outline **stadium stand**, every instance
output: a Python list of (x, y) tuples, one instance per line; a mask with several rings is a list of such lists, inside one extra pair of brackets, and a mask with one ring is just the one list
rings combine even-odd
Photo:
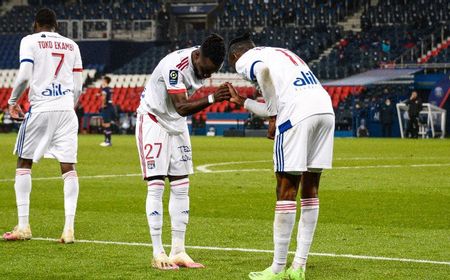
[[(98, 114), (100, 107), (100, 76), (106, 74), (112, 78), (111, 85), (114, 91), (113, 100), (121, 113), (133, 113), (139, 104), (139, 96), (150, 74), (162, 57), (171, 51), (200, 44), (205, 36), (213, 32), (220, 34), (227, 41), (245, 32), (250, 32), (256, 44), (287, 48), (295, 52), (307, 62), (320, 81), (339, 79), (383, 66), (391, 67), (396, 64), (411, 63), (449, 63), (450, 27), (450, 3), (445, 0), (414, 1), (398, 0), (377, 1), (277, 0), (231, 0), (222, 2), (216, 13), (216, 23), (207, 29), (184, 30), (172, 38), (170, 43), (163, 40), (150, 44), (137, 46), (133, 49), (122, 42), (79, 42), (87, 71), (83, 73), (86, 86), (85, 93), (80, 99), (80, 104), (84, 112), (90, 116)], [(51, 0), (44, 3), (54, 8), (60, 19), (107, 19), (112, 21), (112, 29), (133, 29), (127, 21), (156, 19), (162, 6), (161, 1), (95, 1), (91, 0), (77, 1), (61, 1)], [(20, 39), (29, 32), (33, 16), (42, 1), (30, 0), (26, 6), (15, 6), (0, 17), (0, 97), (0, 110), (5, 108), (18, 65), (18, 54)], [(355, 111), (356, 103), (361, 109), (372, 105), (372, 99), (381, 101), (386, 98), (383, 86), (354, 86), (326, 86), (336, 113), (337, 129), (352, 129), (355, 123), (354, 115), (361, 115)], [(240, 91), (250, 97), (256, 97), (253, 87), (229, 73), (229, 67), (225, 64), (220, 73), (207, 81), (206, 86), (195, 94), (195, 99), (211, 92), (222, 82), (231, 80)], [(200, 124), (210, 112), (242, 112), (246, 110), (222, 101), (194, 115), (193, 120)], [(405, 85), (388, 87), (388, 91), (397, 92), (392, 98), (396, 100), (410, 89)], [(360, 20), (361, 28), (346, 28), (342, 23), (353, 16)], [(127, 57), (117, 50), (124, 48), (130, 51)], [(97, 49), (105, 49), (100, 56)], [(20, 101), (26, 106), (26, 97)]]
[[(129, 1), (119, 0), (112, 3), (107, 1), (82, 1), (82, 5), (77, 1), (72, 1), (68, 2), (62, 1), (45, 1), (45, 4), (52, 7), (58, 16), (58, 19), (107, 19), (116, 20), (113, 23), (113, 28), (120, 27), (124, 20), (134, 20), (153, 19), (156, 13), (160, 8), (161, 4), (157, 1), (137, 1), (135, 0)], [(40, 1), (28, 1), (29, 5), (21, 6), (15, 6), (3, 16), (0, 19), (0, 34), (5, 33), (25, 33), (30, 32), (34, 15), (40, 7)]]
[(220, 28), (237, 28), (242, 26), (257, 27), (284, 27), (292, 25), (299, 26), (304, 26), (323, 27), (336, 25), (338, 21), (344, 19), (346, 15), (355, 11), (359, 6), (349, 1), (313, 1), (303, 0), (297, 1), (289, 0), (285, 1), (281, 0), (262, 0), (246, 1), (233, 0), (229, 1), (225, 1), (223, 14), (218, 19)]

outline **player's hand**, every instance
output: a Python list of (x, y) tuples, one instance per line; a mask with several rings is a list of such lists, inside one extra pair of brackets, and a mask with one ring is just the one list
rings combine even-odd
[(9, 105), (8, 109), (12, 119), (18, 121), (23, 121), (24, 117), (24, 114), (20, 106), (21, 105), (16, 104), (14, 105)]
[(216, 91), (214, 94), (214, 101), (216, 102), (220, 102), (225, 100), (229, 100), (231, 97), (228, 86), (226, 84), (222, 84)]
[(246, 98), (242, 96), (240, 96), (236, 90), (232, 85), (231, 83), (226, 83), (226, 84), (228, 87), (231, 97), (229, 101), (239, 105), (241, 106), (245, 106), (244, 105)]
[(268, 128), (267, 137), (268, 138), (272, 140), (274, 140), (276, 131), (276, 116), (271, 116), (273, 117), (269, 117), (269, 124)]

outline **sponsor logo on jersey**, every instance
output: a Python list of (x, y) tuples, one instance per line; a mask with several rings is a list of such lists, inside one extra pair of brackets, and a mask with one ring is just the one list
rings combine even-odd
[(44, 96), (61, 96), (66, 95), (66, 94), (71, 92), (71, 90), (70, 89), (62, 90), (61, 88), (61, 84), (58, 84), (52, 83), (50, 87), (46, 88), (41, 94)]
[(150, 169), (154, 169), (156, 168), (156, 164), (154, 160), (151, 160), (147, 161), (147, 168)]
[(178, 71), (176, 70), (170, 70), (169, 73), (169, 84), (172, 85), (176, 85), (178, 82)]
[(294, 86), (302, 87), (303, 86), (310, 85), (314, 85), (319, 84), (318, 80), (317, 79), (311, 71), (309, 71), (305, 73), (304, 71), (300, 71), (300, 75), (302, 76), (295, 78), (297, 79), (293, 82)]

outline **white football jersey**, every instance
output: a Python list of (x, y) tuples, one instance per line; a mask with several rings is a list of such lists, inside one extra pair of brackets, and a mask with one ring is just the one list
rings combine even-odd
[(74, 85), (73, 72), (82, 72), (82, 64), (81, 57), (78, 45), (72, 40), (53, 32), (40, 32), (25, 37), (21, 40), (20, 49), (20, 63), (33, 63), (33, 68), (32, 77), (30, 81), (30, 89), (28, 98), (33, 112), (74, 110)]
[(304, 61), (295, 54), (287, 49), (268, 47), (256, 47), (243, 54), (236, 63), (236, 71), (244, 77), (245, 79), (257, 84), (254, 68), (257, 63), (262, 62), (268, 67), (275, 88), (277, 99), (277, 124), (280, 133), (293, 126), (300, 121), (312, 115), (329, 113), (334, 114), (330, 97), (326, 91)]
[(155, 116), (159, 124), (169, 132), (167, 133), (176, 134), (183, 133), (187, 126), (186, 117), (182, 117), (177, 113), (169, 95), (174, 94), (185, 93), (188, 98), (193, 95), (195, 91), (203, 86), (204, 80), (196, 77), (193, 64), (191, 58), (191, 53), (199, 47), (193, 47), (191, 48), (183, 49), (170, 53), (161, 60), (152, 73), (150, 79), (147, 83), (141, 96), (140, 106), (137, 110), (138, 113), (143, 114), (149, 113)]

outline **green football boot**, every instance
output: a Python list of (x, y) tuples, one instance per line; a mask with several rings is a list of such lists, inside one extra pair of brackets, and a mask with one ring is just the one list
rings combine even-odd
[(249, 278), (253, 280), (282, 280), (287, 279), (286, 276), (286, 271), (284, 270), (281, 272), (277, 274), (273, 273), (272, 269), (273, 268), (269, 267), (263, 271), (257, 272), (250, 272), (249, 274)]

